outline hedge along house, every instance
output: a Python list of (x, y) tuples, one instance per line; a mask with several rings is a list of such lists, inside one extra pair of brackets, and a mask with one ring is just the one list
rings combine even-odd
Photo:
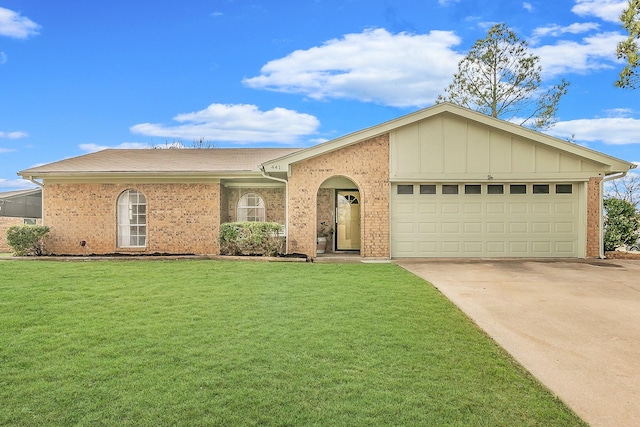
[(217, 232), (221, 223), (239, 220), (279, 222), (285, 226), (287, 252), (316, 256), (316, 236), (322, 222), (332, 225), (335, 231), (331, 249), (339, 251), (358, 251), (363, 258), (418, 257), (594, 257), (602, 256), (602, 187), (604, 180), (622, 177), (634, 164), (448, 103), (444, 103), (307, 149), (220, 149), (106, 150), (25, 170), (18, 174), (44, 186), (44, 223), (51, 228), (47, 249), (55, 254), (112, 253), (218, 253)]

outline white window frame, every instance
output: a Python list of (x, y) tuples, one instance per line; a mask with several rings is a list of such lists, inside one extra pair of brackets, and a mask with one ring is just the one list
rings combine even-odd
[(117, 203), (117, 246), (121, 248), (142, 248), (146, 247), (147, 235), (147, 221), (146, 198), (141, 192), (130, 188), (119, 195)]
[(247, 193), (242, 195), (238, 201), (236, 214), (237, 214), (236, 221), (263, 222), (266, 220), (266, 212), (264, 199), (258, 193)]

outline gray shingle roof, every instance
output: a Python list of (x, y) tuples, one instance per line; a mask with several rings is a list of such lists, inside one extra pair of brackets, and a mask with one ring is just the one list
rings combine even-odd
[(215, 148), (213, 149), (108, 149), (27, 169), (18, 173), (24, 176), (36, 176), (43, 174), (71, 173), (75, 174), (90, 173), (187, 173), (191, 172), (202, 173), (259, 171), (259, 166), (268, 160), (273, 160), (300, 150), (299, 148)]

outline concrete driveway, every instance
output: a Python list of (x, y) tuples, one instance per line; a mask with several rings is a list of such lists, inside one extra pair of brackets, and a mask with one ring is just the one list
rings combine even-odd
[(430, 282), (462, 310), (537, 378), (564, 401), (582, 418), (592, 426), (640, 426), (640, 260), (441, 260), (407, 259), (394, 262)]

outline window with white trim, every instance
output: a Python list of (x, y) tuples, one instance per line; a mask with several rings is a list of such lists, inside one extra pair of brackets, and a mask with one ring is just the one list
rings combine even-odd
[(117, 224), (118, 229), (117, 236), (117, 243), (118, 247), (146, 247), (147, 218), (146, 213), (146, 200), (143, 194), (136, 190), (126, 190), (119, 196), (117, 204)]
[(237, 205), (237, 221), (261, 222), (264, 221), (266, 216), (265, 211), (265, 203), (261, 196), (255, 193), (247, 193), (240, 198)]

